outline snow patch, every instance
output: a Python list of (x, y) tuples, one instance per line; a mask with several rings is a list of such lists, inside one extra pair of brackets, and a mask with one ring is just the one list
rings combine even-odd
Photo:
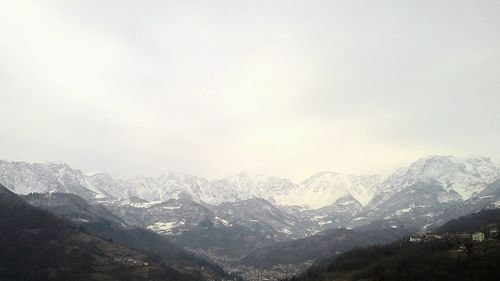
[(155, 232), (162, 234), (173, 234), (172, 230), (179, 226), (184, 224), (184, 222), (157, 222), (147, 227), (147, 229), (149, 229)]
[(322, 221), (317, 223), (322, 226), (323, 225), (330, 224), (333, 222), (330, 220), (326, 221)]

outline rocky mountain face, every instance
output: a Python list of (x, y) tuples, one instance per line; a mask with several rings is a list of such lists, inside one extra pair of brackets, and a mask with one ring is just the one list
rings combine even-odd
[[(480, 157), (469, 157), (463, 159), (451, 156), (434, 156), (421, 159), (413, 163), (408, 167), (400, 169), (388, 177), (380, 184), (372, 199), (354, 219), (356, 225), (379, 219), (394, 219), (410, 225), (426, 228), (446, 221), (450, 219), (488, 206), (488, 204), (480, 204), (476, 202), (484, 197), (490, 185), (500, 177), (500, 166), (488, 158)], [(492, 207), (495, 196), (491, 196), (488, 201)], [(488, 190), (494, 190), (493, 186)]]
[(133, 202), (126, 200), (101, 203), (118, 216), (124, 219), (128, 224), (143, 227), (165, 235), (174, 235), (189, 230), (203, 222), (208, 221), (218, 224), (225, 223), (218, 220), (212, 211), (201, 205), (193, 201), (185, 199), (172, 199), (165, 201), (143, 202)]
[(281, 240), (295, 239), (304, 237), (310, 234), (310, 229), (305, 222), (292, 215), (282, 211), (275, 207), (264, 199), (257, 198), (255, 199), (250, 199), (237, 202), (233, 202), (223, 203), (213, 208), (217, 217), (223, 218), (230, 223), (244, 226), (253, 231), (257, 231), (272, 239)]
[(223, 203), (217, 206), (204, 206), (193, 201), (185, 199), (172, 199), (165, 201), (158, 201), (150, 202), (136, 199), (128, 200), (101, 202), (104, 206), (131, 226), (137, 226), (145, 228), (166, 236), (173, 240), (177, 245), (188, 248), (192, 251), (218, 259), (239, 259), (260, 247), (280, 241), (300, 238), (310, 234), (309, 229), (302, 221), (278, 209), (264, 199), (251, 199), (238, 202)]
[(99, 198), (110, 198), (109, 194), (98, 187), (92, 185), (87, 181), (88, 177), (79, 170), (72, 169), (67, 164), (56, 162), (41, 163), (11, 162), (0, 160), (0, 182), (4, 184), (9, 189), (18, 194), (26, 194), (34, 192), (38, 193), (55, 192), (76, 194), (86, 199)]
[(381, 176), (357, 176), (327, 172), (321, 172), (316, 174), (299, 184), (298, 188), (289, 196), (287, 205), (304, 205), (311, 209), (316, 209), (329, 206), (336, 203), (338, 199), (346, 197), (351, 197), (361, 205), (364, 206), (369, 202), (381, 180)]
[(438, 200), (442, 202), (454, 201), (458, 198), (465, 201), (477, 195), (496, 179), (500, 176), (500, 166), (489, 159), (484, 157), (477, 157), (459, 158), (451, 156), (434, 156), (421, 159), (413, 163), (408, 167), (400, 169), (383, 181), (377, 189), (371, 201), (368, 205), (368, 208), (374, 208), (382, 204), (395, 194), (419, 182), (428, 182), (433, 181), (440, 185), (446, 193), (442, 193)]
[(317, 209), (300, 211), (295, 215), (304, 221), (309, 222), (310, 232), (315, 233), (322, 230), (344, 226), (352, 226), (356, 215), (362, 211), (363, 207), (356, 199), (349, 195), (337, 199), (333, 204)]
[(126, 225), (125, 221), (101, 205), (95, 204), (90, 204), (82, 198), (74, 194), (68, 193), (31, 193), (21, 197), (28, 203), (39, 208), (45, 209), (57, 215), (68, 219), (76, 223), (98, 223), (102, 221), (106, 221), (117, 225), (124, 226)]

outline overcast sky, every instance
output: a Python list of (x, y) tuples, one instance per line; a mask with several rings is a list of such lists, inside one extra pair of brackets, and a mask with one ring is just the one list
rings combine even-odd
[(156, 175), (166, 171), (184, 172), (214, 179), (243, 170), (255, 173), (267, 173), (299, 180), (319, 171), (327, 170), (356, 174), (388, 173), (395, 168), (429, 154), (483, 155), (500, 161), (500, 0), (438, 1), (234, 1), (96, 1), (16, 1), (0, 1), (0, 159), (31, 161), (61, 160), (86, 172), (102, 171), (126, 178), (141, 174)]

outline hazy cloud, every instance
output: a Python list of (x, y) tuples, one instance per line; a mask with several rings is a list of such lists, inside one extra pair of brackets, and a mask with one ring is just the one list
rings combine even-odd
[(174, 170), (213, 178), (242, 170), (268, 173), (300, 179), (320, 170), (356, 173), (382, 173), (427, 154), (482, 154), (500, 161), (500, 78), (500, 1), (490, 1), (64, 1), (6, 1), (0, 4), (0, 132), (1, 158), (34, 161), (59, 159), (88, 171), (104, 171), (123, 177)]

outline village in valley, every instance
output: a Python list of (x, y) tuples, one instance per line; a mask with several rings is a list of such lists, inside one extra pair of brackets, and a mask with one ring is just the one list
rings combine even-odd
[(240, 266), (241, 274), (244, 280), (249, 281), (270, 281), (283, 280), (299, 274), (304, 271), (308, 268), (313, 264), (313, 260), (311, 260), (299, 265), (288, 264), (284, 265), (275, 265), (267, 269), (259, 269), (249, 266)]

